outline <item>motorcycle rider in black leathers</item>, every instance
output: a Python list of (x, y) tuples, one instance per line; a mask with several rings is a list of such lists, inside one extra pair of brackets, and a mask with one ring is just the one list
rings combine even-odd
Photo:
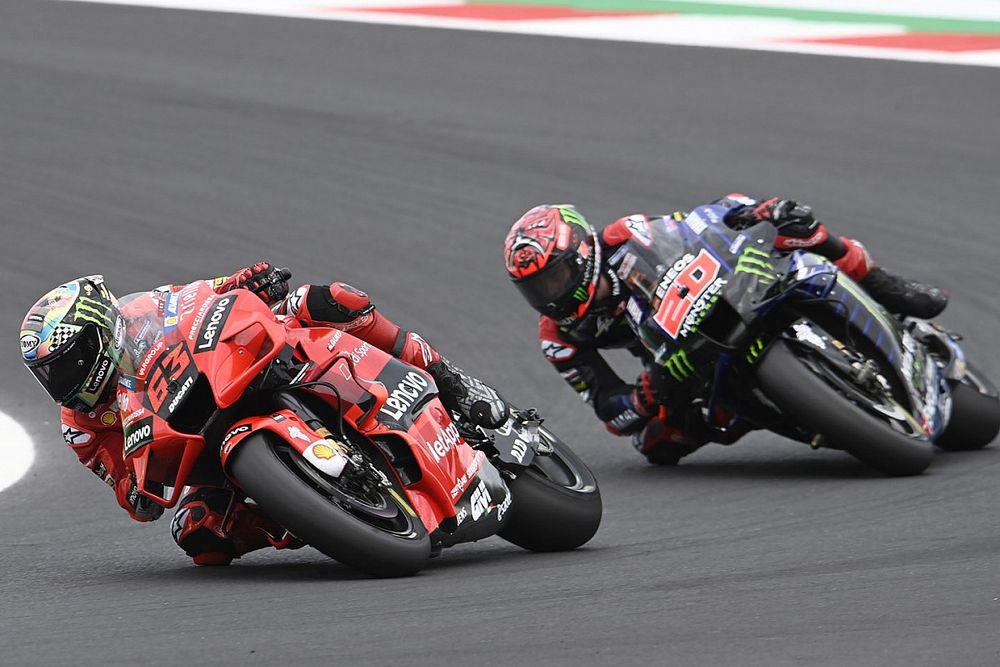
[[(663, 397), (655, 365), (624, 317), (630, 290), (618, 272), (624, 253), (615, 251), (629, 239), (645, 233), (650, 218), (640, 214), (623, 217), (597, 233), (574, 207), (567, 205), (543, 205), (532, 208), (513, 224), (506, 238), (504, 251), (507, 274), (532, 307), (540, 312), (539, 337), (544, 356), (615, 435), (631, 435), (636, 449), (652, 463), (670, 465), (711, 440), (728, 444), (739, 438), (746, 430), (712, 428), (730, 422), (727, 414), (704, 415), (700, 405), (676, 390)], [(815, 218), (809, 206), (775, 196), (760, 202), (736, 192), (711, 203), (728, 208), (723, 221), (735, 230), (767, 220), (779, 230), (774, 248), (786, 251), (804, 249), (825, 257), (862, 286), (877, 301), (893, 313), (927, 319), (938, 315), (947, 304), (947, 293), (935, 287), (899, 278), (876, 266), (859, 241), (833, 235)], [(645, 368), (632, 385), (625, 382), (611, 369), (599, 350), (624, 347), (643, 362)], [(687, 214), (679, 212), (668, 216), (680, 222)]]

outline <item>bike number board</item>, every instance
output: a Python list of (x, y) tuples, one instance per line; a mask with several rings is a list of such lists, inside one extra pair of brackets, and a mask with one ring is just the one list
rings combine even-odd
[[(721, 263), (706, 250), (702, 249), (696, 257), (690, 254), (686, 255), (675, 263), (664, 277), (657, 289), (662, 298), (653, 319), (671, 338), (675, 339), (690, 332), (693, 326), (691, 315), (696, 315), (705, 309), (708, 305), (705, 300), (716, 294), (726, 282), (717, 280), (721, 269)], [(699, 308), (695, 313), (691, 313), (697, 304)]]

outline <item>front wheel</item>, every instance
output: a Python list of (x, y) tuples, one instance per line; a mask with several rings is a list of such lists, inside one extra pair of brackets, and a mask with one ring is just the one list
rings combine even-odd
[(559, 551), (575, 549), (589, 541), (598, 530), (603, 512), (601, 496), (594, 476), (584, 462), (565, 444), (542, 427), (540, 437), (553, 448), (551, 453), (537, 455), (526, 470), (508, 484), (513, 500), (505, 527), (499, 533), (500, 537), (514, 544), (533, 551)]
[[(820, 434), (836, 448), (846, 451), (867, 464), (891, 476), (918, 475), (930, 465), (933, 454), (933, 446), (898, 405), (878, 403), (859, 388), (852, 386), (850, 378), (837, 376), (832, 369), (822, 369), (830, 378), (829, 382), (823, 379), (790, 349), (784, 342), (776, 341), (768, 350), (757, 369), (757, 378), (765, 394), (781, 408), (782, 412), (804, 430)], [(893, 415), (891, 427), (888, 417), (878, 418), (873, 414)], [(872, 411), (864, 409), (861, 404), (871, 407)]]
[(248, 437), (233, 454), (230, 470), (242, 488), (266, 513), (297, 537), (332, 558), (374, 576), (391, 577), (412, 575), (424, 567), (430, 555), (430, 540), (422, 523), (400, 494), (391, 487), (376, 483), (381, 474), (372, 469), (368, 477), (342, 475), (338, 478), (328, 477), (314, 468), (286, 443), (273, 433), (261, 431)]

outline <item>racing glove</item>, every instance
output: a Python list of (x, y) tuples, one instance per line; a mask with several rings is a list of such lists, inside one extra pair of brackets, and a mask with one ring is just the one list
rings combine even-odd
[(272, 305), (287, 296), (289, 289), (287, 279), (281, 270), (265, 261), (260, 261), (251, 266), (242, 269), (228, 277), (221, 277), (214, 280), (214, 287), (219, 294), (235, 289), (242, 288), (252, 292), (268, 305)]
[[(139, 492), (130, 463), (121, 458), (121, 441), (117, 439), (117, 448), (112, 445), (115, 441), (100, 433), (95, 434), (79, 430), (72, 425), (63, 423), (64, 438), (77, 456), (81, 464), (90, 470), (114, 492), (118, 503), (135, 521), (146, 522), (155, 520), (163, 514), (164, 508)], [(73, 439), (84, 439), (75, 443)]]
[(121, 507), (127, 510), (132, 518), (137, 521), (144, 522), (156, 521), (163, 514), (164, 508), (153, 500), (140, 493), (134, 475), (130, 475), (117, 482), (114, 487), (116, 497)]
[(790, 200), (772, 197), (756, 204), (744, 205), (733, 209), (726, 215), (725, 220), (726, 224), (735, 229), (742, 229), (758, 223), (768, 221), (781, 230), (786, 227), (798, 227), (802, 229), (814, 227), (819, 224), (815, 219), (810, 206)]
[(658, 396), (656, 378), (651, 372), (643, 370), (637, 378), (632, 394), (632, 402), (635, 410), (640, 416), (649, 417), (656, 415), (662, 402)]

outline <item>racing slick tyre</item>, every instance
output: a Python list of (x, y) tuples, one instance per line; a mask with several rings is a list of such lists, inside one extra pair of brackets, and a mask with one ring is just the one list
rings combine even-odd
[(247, 437), (233, 453), (229, 468), (242, 489), (272, 518), (301, 540), (340, 562), (377, 577), (411, 576), (423, 568), (430, 556), (430, 540), (423, 523), (395, 490), (353, 488), (344, 475), (336, 479), (322, 474), (279, 437), (267, 431), (260, 431)]
[(856, 458), (890, 476), (903, 476), (919, 474), (930, 465), (933, 455), (933, 446), (919, 430), (906, 435), (853, 402), (844, 391), (838, 391), (820, 377), (782, 341), (776, 341), (771, 345), (758, 365), (757, 377), (766, 395), (803, 429), (819, 434), (835, 448), (844, 450)]
[(591, 539), (600, 525), (603, 510), (601, 497), (595, 477), (579, 457), (567, 446), (542, 427), (539, 434), (554, 449), (551, 453), (537, 455), (529, 467), (515, 479), (508, 483), (513, 499), (504, 528), (498, 533), (500, 537), (514, 544), (533, 551), (559, 551), (575, 549)]
[(967, 373), (960, 383), (952, 383), (952, 412), (947, 426), (934, 443), (942, 449), (953, 451), (967, 451), (981, 448), (991, 443), (1000, 432), (1000, 398), (996, 389), (984, 375), (970, 365)]

